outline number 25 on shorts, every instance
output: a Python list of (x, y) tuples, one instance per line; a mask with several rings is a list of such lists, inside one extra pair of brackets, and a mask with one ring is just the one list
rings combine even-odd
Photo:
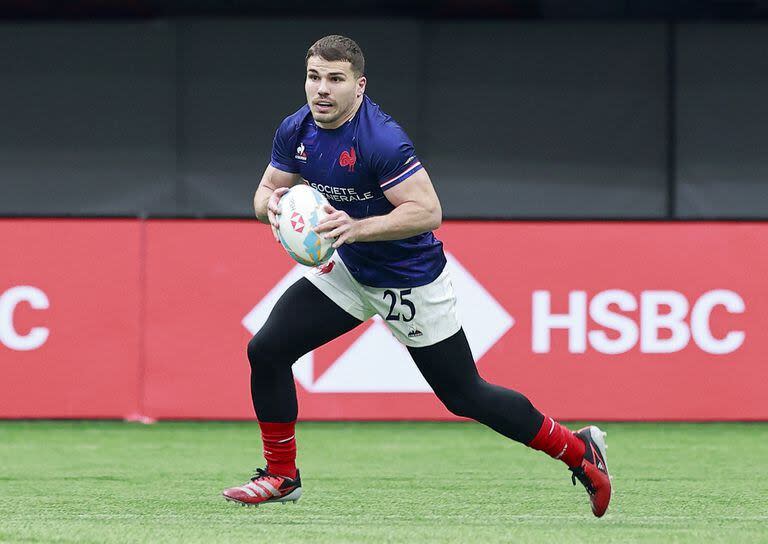
[(383, 297), (385, 300), (390, 299), (390, 307), (385, 320), (392, 321), (401, 321), (408, 322), (413, 320), (416, 314), (416, 309), (412, 301), (407, 299), (406, 297), (411, 294), (411, 289), (399, 290), (399, 297), (400, 307), (408, 309), (408, 317), (399, 313), (395, 313), (395, 307), (398, 302), (398, 293), (388, 289), (384, 291)]

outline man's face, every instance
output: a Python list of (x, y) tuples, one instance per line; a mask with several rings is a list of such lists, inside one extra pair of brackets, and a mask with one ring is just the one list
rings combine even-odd
[(308, 59), (305, 86), (307, 101), (314, 119), (320, 128), (336, 128), (345, 122), (354, 110), (358, 100), (364, 93), (366, 81), (365, 77), (355, 77), (351, 64), (347, 61), (328, 61), (318, 56), (313, 56)]

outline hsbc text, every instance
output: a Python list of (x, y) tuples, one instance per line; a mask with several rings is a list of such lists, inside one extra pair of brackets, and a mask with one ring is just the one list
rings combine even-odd
[[(725, 289), (710, 290), (691, 302), (683, 293), (670, 290), (650, 290), (641, 292), (639, 298), (625, 290), (614, 289), (599, 292), (589, 300), (586, 291), (570, 291), (567, 312), (554, 314), (551, 310), (551, 292), (543, 290), (534, 291), (532, 298), (532, 348), (534, 353), (550, 353), (552, 331), (558, 329), (568, 330), (568, 352), (573, 353), (585, 353), (589, 344), (595, 351), (611, 355), (625, 353), (639, 344), (641, 353), (671, 353), (683, 350), (692, 340), (699, 349), (710, 354), (728, 354), (740, 348), (745, 339), (745, 331), (731, 330), (716, 337), (712, 332), (710, 320), (713, 310), (719, 306), (731, 314), (742, 314), (745, 310), (745, 302), (738, 293)], [(639, 309), (639, 320), (619, 312), (634, 312)], [(599, 327), (588, 331), (588, 316)], [(605, 330), (615, 331), (609, 337)]]
[(0, 344), (15, 351), (25, 351), (34, 350), (42, 346), (48, 338), (49, 330), (44, 327), (33, 327), (27, 332), (22, 334), (14, 327), (14, 314), (18, 305), (23, 302), (29, 304), (33, 309), (38, 310), (48, 309), (50, 300), (42, 290), (32, 286), (17, 286), (0, 293)]

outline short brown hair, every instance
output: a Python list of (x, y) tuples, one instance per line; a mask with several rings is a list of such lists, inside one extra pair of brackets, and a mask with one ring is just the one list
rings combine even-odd
[(329, 62), (338, 61), (346, 61), (350, 62), (354, 74), (358, 77), (364, 75), (365, 63), (363, 52), (355, 41), (350, 38), (340, 35), (328, 35), (316, 41), (308, 50), (305, 60), (305, 66), (310, 57), (314, 56), (318, 56)]

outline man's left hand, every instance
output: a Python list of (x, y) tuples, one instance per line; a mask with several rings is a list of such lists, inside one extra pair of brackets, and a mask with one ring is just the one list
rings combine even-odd
[(346, 243), (354, 243), (359, 235), (359, 220), (350, 217), (346, 212), (338, 210), (327, 204), (322, 208), (329, 214), (318, 222), (318, 226), (314, 230), (324, 238), (328, 239), (333, 238), (337, 238), (333, 244), (333, 248), (337, 248)]

